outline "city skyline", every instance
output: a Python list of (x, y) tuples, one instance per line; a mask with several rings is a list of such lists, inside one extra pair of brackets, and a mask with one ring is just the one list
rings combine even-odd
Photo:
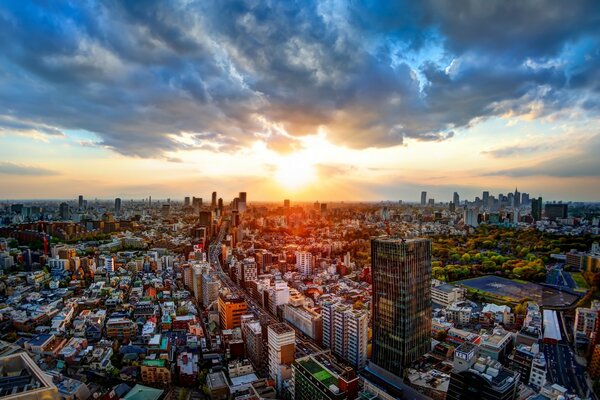
[[(482, 188), (496, 193), (518, 185), (552, 200), (597, 201), (600, 182), (597, 67), (600, 63), (598, 9), (592, 1), (544, 3), (492, 2), (483, 7), (473, 1), (447, 7), (443, 2), (405, 3), (344, 3), (331, 1), (261, 4), (238, 2), (223, 4), (178, 2), (171, 8), (157, 2), (143, 5), (93, 2), (72, 4), (58, 3), (48, 7), (18, 1), (1, 6), (0, 15), (8, 40), (1, 40), (0, 115), (0, 198), (63, 198), (64, 187), (75, 186), (86, 196), (136, 198), (147, 196), (174, 197), (220, 185), (227, 195), (242, 187), (265, 200), (273, 198), (363, 200), (414, 199), (413, 194), (425, 189), (436, 198), (449, 198), (454, 190), (472, 196)], [(505, 21), (512, 29), (498, 29)]]

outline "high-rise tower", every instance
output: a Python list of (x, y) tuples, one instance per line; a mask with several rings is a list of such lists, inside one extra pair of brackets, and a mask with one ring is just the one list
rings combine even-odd
[(427, 239), (405, 239), (389, 237), (380, 237), (371, 239), (372, 278), (373, 282), (373, 322), (372, 363), (400, 377), (404, 369), (428, 351), (431, 345), (431, 295), (430, 291), (431, 277), (431, 241)]

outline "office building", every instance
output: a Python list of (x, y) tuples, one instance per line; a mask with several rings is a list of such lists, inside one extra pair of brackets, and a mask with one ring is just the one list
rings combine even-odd
[(312, 274), (314, 265), (313, 256), (310, 252), (304, 251), (296, 251), (295, 255), (296, 257), (296, 268), (299, 273), (305, 276), (311, 276)]
[(542, 205), (543, 207), (542, 201), (542, 197), (537, 198), (539, 199), (535, 199), (535, 198), (531, 200), (531, 215), (534, 221), (540, 221), (542, 218)]
[(119, 198), (115, 198), (115, 202), (114, 207), (115, 214), (119, 215), (121, 212), (121, 199)]
[(283, 380), (291, 378), (291, 365), (295, 357), (295, 331), (288, 325), (284, 323), (270, 324), (267, 329), (268, 335), (267, 339), (268, 343), (269, 375), (275, 382), (278, 393), (281, 393)]
[(84, 203), (84, 199), (83, 195), (79, 195), (78, 198), (78, 208), (80, 211), (83, 210)]
[(471, 343), (466, 342), (461, 345), (455, 350), (453, 367), (449, 387), (446, 398), (448, 400), (463, 400), (467, 399), (490, 400), (513, 400), (517, 398), (518, 390), (518, 385), (520, 377), (518, 373), (504, 368), (498, 361), (483, 358), (478, 355), (478, 347)]
[(425, 206), (427, 201), (427, 193), (426, 191), (422, 191), (421, 194), (421, 199), (420, 204), (423, 206)]
[(60, 203), (59, 208), (59, 216), (61, 220), (68, 220), (70, 219), (70, 215), (69, 206), (67, 203), (63, 202), (64, 203)]
[(246, 211), (247, 207), (247, 193), (245, 192), (239, 192), (238, 201), (238, 205), (237, 210), (242, 213)]
[(483, 206), (487, 208), (488, 207), (490, 206), (489, 202), (490, 198), (489, 191), (484, 191), (482, 195), (482, 198)]
[(338, 364), (332, 356), (326, 353), (311, 355), (298, 359), (292, 364), (293, 372), (293, 389), (294, 399), (299, 400), (352, 400), (356, 398), (358, 393), (358, 378), (355, 372), (351, 367)]
[(247, 312), (247, 305), (243, 298), (233, 295), (221, 293), (219, 297), (218, 307), (219, 311), (219, 316), (221, 329), (232, 329), (241, 327), (241, 316)]
[(401, 375), (404, 369), (431, 349), (431, 241), (427, 239), (403, 239), (391, 237), (380, 237), (371, 239), (371, 249), (373, 292), (373, 321), (372, 362), (393, 374)]
[(322, 342), (322, 318), (321, 313), (314, 309), (306, 307), (302, 305), (295, 306), (291, 304), (285, 304), (283, 307), (283, 316), (285, 320), (298, 329), (304, 334), (312, 339), (319, 344)]
[(552, 220), (559, 219), (564, 219), (568, 217), (568, 204), (564, 204), (560, 203), (556, 204), (552, 203), (547, 203), (544, 208), (545, 217)]
[(516, 188), (512, 198), (513, 202), (513, 208), (519, 208), (521, 204), (521, 196), (520, 192)]
[(211, 209), (213, 209), (214, 210), (217, 206), (217, 192), (212, 192), (211, 199)]
[(290, 208), (290, 201), (289, 199), (285, 199), (284, 202), (284, 208)]
[(455, 205), (455, 207), (458, 207), (460, 204), (460, 197), (458, 193), (456, 192), (454, 192), (453, 197), (453, 202)]
[(466, 299), (466, 289), (450, 284), (446, 283), (436, 280), (435, 279), (432, 285), (431, 292), (432, 302), (438, 304), (442, 306), (447, 307), (454, 303), (462, 301)]

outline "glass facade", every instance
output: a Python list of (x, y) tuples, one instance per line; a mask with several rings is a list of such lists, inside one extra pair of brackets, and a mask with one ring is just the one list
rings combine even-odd
[(372, 362), (394, 374), (401, 376), (404, 369), (428, 351), (431, 345), (431, 241), (427, 239), (404, 239), (388, 237), (381, 237), (371, 239), (371, 252), (373, 295), (373, 325)]

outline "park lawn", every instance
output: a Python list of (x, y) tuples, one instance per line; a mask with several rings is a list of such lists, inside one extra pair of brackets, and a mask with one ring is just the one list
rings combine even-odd
[(585, 289), (585, 290), (589, 289), (589, 286), (583, 277), (583, 276), (581, 272), (572, 272), (570, 273), (577, 286), (581, 289)]

